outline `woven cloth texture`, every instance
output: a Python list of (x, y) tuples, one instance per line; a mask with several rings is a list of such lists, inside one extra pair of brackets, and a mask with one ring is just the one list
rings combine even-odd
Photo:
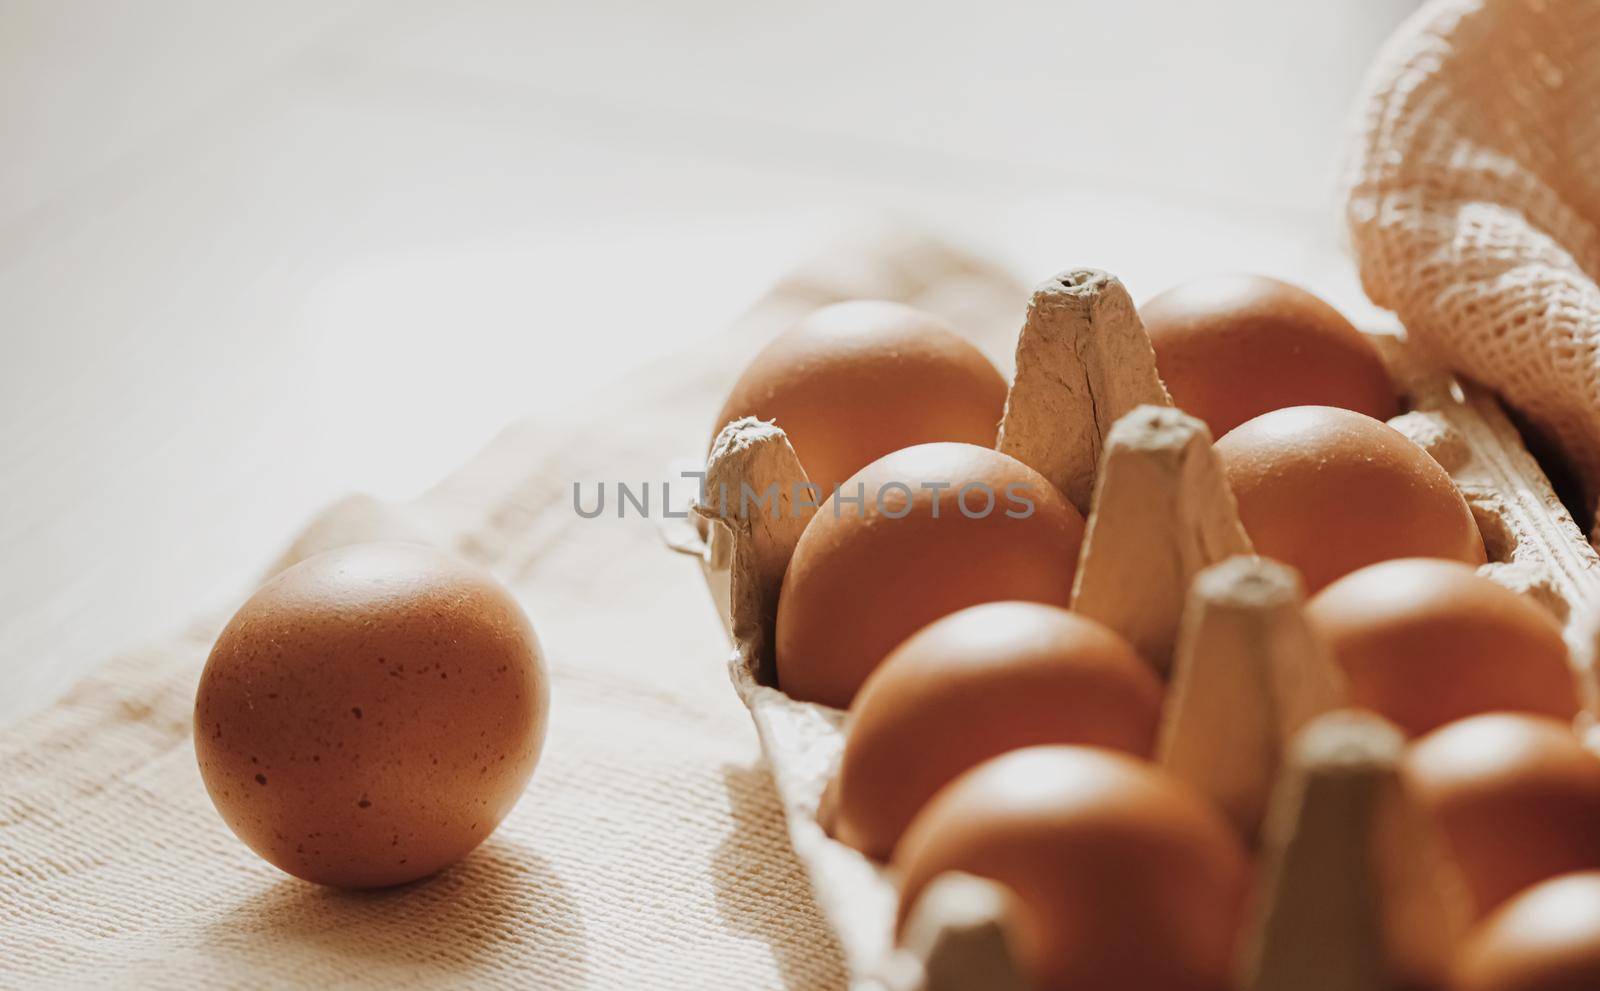
[(1600, 499), (1600, 240), (1600, 4), (1592, 0), (1436, 0), (1419, 11), (1385, 47), (1370, 78), (1351, 167), (1347, 219), (1365, 290), (1375, 303), (1395, 311), (1407, 330), (1445, 364), (1494, 388), (1552, 444), (1573, 469), (1589, 508)]
[(363, 987), (827, 989), (846, 983), (837, 945), (815, 909), (808, 881), (792, 855), (782, 815), (750, 721), (727, 678), (728, 643), (694, 560), (668, 552), (651, 520), (577, 517), (571, 485), (582, 480), (589, 505), (595, 482), (663, 480), (672, 457), (703, 453), (714, 414), (739, 367), (772, 335), (818, 304), (852, 296), (902, 299), (940, 313), (999, 350), (1020, 321), (1026, 295), (1006, 278), (927, 239), (896, 231), (850, 239), (778, 286), (727, 335), (601, 393), (569, 418), (510, 427), (476, 458), (414, 503), (397, 506), (352, 496), (314, 519), (270, 572), (320, 549), (375, 537), (426, 540), (489, 568), (516, 592), (540, 633), (554, 675), (552, 723), (541, 765), (518, 807), (486, 843), (454, 869), (404, 888), (374, 893), (341, 893), (294, 880), (256, 858), (226, 829), (203, 791), (189, 735), (193, 694), (209, 645), (231, 609), (219, 610), (168, 641), (112, 659), (53, 706), (0, 731), (0, 987)]

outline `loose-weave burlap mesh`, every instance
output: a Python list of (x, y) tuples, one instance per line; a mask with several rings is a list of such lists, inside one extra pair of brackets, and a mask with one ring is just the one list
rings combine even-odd
[(1600, 4), (1592, 0), (1435, 0), (1418, 13), (1385, 47), (1370, 79), (1352, 164), (1347, 217), (1364, 286), (1374, 302), (1395, 311), (1409, 332), (1451, 367), (1493, 387), (1563, 453), (1592, 509), (1600, 495), (1600, 190)]
[(695, 561), (667, 550), (652, 520), (578, 517), (571, 486), (581, 480), (589, 507), (596, 482), (651, 482), (655, 500), (671, 458), (703, 452), (715, 411), (739, 366), (772, 335), (820, 303), (856, 296), (902, 299), (941, 313), (1001, 351), (1019, 323), (1026, 294), (996, 273), (926, 240), (899, 235), (842, 246), (781, 285), (728, 334), (606, 391), (567, 418), (514, 425), (474, 460), (413, 503), (395, 506), (351, 498), (315, 519), (272, 570), (328, 546), (382, 537), (428, 540), (491, 569), (515, 591), (538, 628), (554, 677), (551, 730), (540, 767), (521, 802), (493, 836), (458, 866), (424, 882), (387, 892), (342, 894), (293, 880), (258, 859), (229, 833), (207, 800), (193, 757), (189, 723), (199, 669), (228, 610), (205, 616), (180, 636), (112, 659), (54, 706), (0, 730), (0, 988), (362, 988), (831, 989), (846, 981), (837, 945), (814, 906), (750, 721), (726, 676), (730, 648)]

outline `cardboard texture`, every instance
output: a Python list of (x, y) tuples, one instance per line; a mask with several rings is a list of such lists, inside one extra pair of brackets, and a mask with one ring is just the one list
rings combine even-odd
[[(1398, 733), (1375, 718), (1339, 712), (1344, 681), (1304, 626), (1298, 577), (1280, 565), (1253, 557), (1203, 424), (1171, 407), (1140, 324), (1119, 281), (1108, 273), (1076, 268), (1036, 288), (1018, 343), (1015, 381), (997, 443), (1089, 503), (1088, 525), (1076, 579), (1073, 606), (1127, 636), (1155, 668), (1171, 677), (1158, 760), (1218, 802), (1246, 839), (1260, 845), (1262, 912), (1240, 939), (1240, 991), (1312, 988), (1395, 991), (1438, 976), (1463, 920), (1454, 886), (1395, 778)], [(1001, 987), (1021, 972), (1004, 954), (1005, 893), (970, 878), (913, 911), (918, 925), (897, 950), (891, 929), (897, 893), (886, 869), (826, 835), (817, 811), (842, 749), (844, 712), (788, 699), (772, 682), (764, 651), (770, 640), (772, 580), (799, 534), (743, 525), (702, 509), (715, 530), (702, 555), (713, 588), (729, 587), (734, 686), (751, 710), (779, 787), (796, 852), (811, 873), (819, 904), (838, 935), (856, 987), (957, 987), (978, 972)], [(1542, 602), (1565, 622), (1590, 721), (1596, 699), (1590, 603), (1600, 602), (1600, 562), (1492, 395), (1451, 377), (1393, 335), (1373, 335), (1407, 410), (1391, 422), (1445, 466), (1472, 506), (1489, 551), (1485, 574)], [(707, 471), (734, 484), (748, 465), (753, 485), (804, 477), (776, 426), (743, 420), (725, 429)]]

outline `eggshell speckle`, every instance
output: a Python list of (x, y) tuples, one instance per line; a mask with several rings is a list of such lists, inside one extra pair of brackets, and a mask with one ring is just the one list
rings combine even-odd
[(1593, 991), (1600, 988), (1600, 870), (1562, 875), (1540, 883), (1514, 897), (1484, 921), (1468, 939), (1458, 958), (1454, 991)]
[(1435, 559), (1404, 559), (1368, 566), (1336, 580), (1311, 599), (1306, 608), (1310, 624), (1326, 639), (1347, 675), (1352, 704), (1379, 712), (1411, 735), (1424, 733), (1460, 718), (1495, 710), (1531, 712), (1572, 719), (1580, 704), (1559, 622), (1540, 604), (1479, 575), (1468, 565)]
[(821, 307), (771, 343), (742, 374), (718, 416), (713, 433), (744, 415), (774, 421), (785, 432), (808, 476), (824, 496), (870, 462), (901, 448), (940, 440), (994, 446), (1008, 387), (990, 360), (936, 317), (902, 304), (876, 301), (854, 301)]
[(1014, 751), (973, 768), (943, 789), (915, 819), (895, 852), (894, 863), (902, 875), (901, 924), (923, 888), (942, 871), (958, 870), (997, 881), (1018, 898), (1018, 952), (1041, 991), (1138, 988), (1142, 991), (1211, 991), (1228, 986), (1251, 872), (1244, 848), (1220, 814), (1192, 791), (1142, 761), (1099, 748), (1047, 746)]
[(1425, 451), (1388, 425), (1360, 413), (1323, 406), (1302, 406), (1265, 413), (1235, 428), (1217, 442), (1216, 449), (1256, 552), (1298, 568), (1311, 592), (1364, 565), (1401, 557), (1438, 557), (1476, 565), (1486, 561), (1483, 543), (1469, 506), (1448, 475)]
[(1341, 407), (1384, 420), (1399, 413), (1396, 394), (1375, 346), (1330, 305), (1308, 291), (1275, 279), (1252, 274), (1209, 278), (1178, 286), (1151, 299), (1139, 309), (1156, 355), (1159, 371), (1177, 407), (1205, 421), (1215, 438), (1254, 417), (1276, 409), (1309, 405)]
[(1147, 757), (1152, 748), (1163, 695), (1160, 680), (1125, 640), (1100, 624), (1052, 605), (1001, 601), (970, 607), (931, 623), (895, 649), (865, 683), (852, 706), (847, 739), (834, 791), (836, 836), (874, 857), (886, 859), (908, 822), (939, 789), (961, 773), (996, 755), (1035, 744), (1087, 744)]
[(1422, 738), (1411, 747), (1403, 764), (1406, 785), (1437, 823), (1463, 873), (1480, 913), (1489, 911), (1528, 886), (1562, 873), (1600, 868), (1600, 757), (1584, 747), (1567, 723), (1550, 718), (1520, 714), (1497, 713), (1476, 716), (1450, 724)]
[(463, 857), (486, 838), (517, 801), (539, 758), (546, 726), (549, 682), (534, 631), (514, 598), (488, 574), (424, 546), (368, 543), (326, 552), (294, 565), (269, 581), (239, 609), (218, 638), (201, 677), (193, 718), (196, 749), (205, 786), (224, 821), (259, 855), (289, 873), (321, 884), (359, 888), (398, 884), (428, 875)]
[(786, 571), (777, 610), (775, 655), (779, 687), (796, 699), (848, 707), (863, 681), (892, 649), (921, 627), (958, 609), (988, 601), (1021, 600), (1067, 606), (1084, 527), (1082, 517), (1046, 479), (1022, 463), (991, 449), (968, 444), (938, 443), (907, 448), (879, 459), (846, 482), (845, 491), (865, 495), (861, 505), (832, 499), (807, 524)]

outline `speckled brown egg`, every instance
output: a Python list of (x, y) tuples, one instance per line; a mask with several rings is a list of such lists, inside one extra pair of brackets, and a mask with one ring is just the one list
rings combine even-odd
[(745, 415), (773, 421), (785, 432), (810, 480), (825, 495), (869, 463), (898, 449), (941, 440), (994, 446), (1008, 387), (990, 360), (937, 317), (902, 304), (877, 301), (853, 301), (822, 307), (773, 341), (741, 375), (717, 418), (713, 435), (728, 423)]
[(1099, 748), (1048, 746), (1013, 751), (970, 770), (939, 792), (913, 821), (895, 852), (894, 863), (902, 875), (901, 924), (920, 893), (938, 874), (955, 869), (999, 882), (1016, 895), (1018, 953), (1039, 991), (1135, 989), (1142, 991), (1213, 991), (1230, 986), (1238, 934), (1252, 874), (1244, 848), (1222, 816), (1194, 792), (1145, 762)]
[(1467, 883), (1479, 912), (1487, 912), (1530, 885), (1566, 872), (1600, 869), (1600, 756), (1584, 747), (1567, 722), (1540, 716), (1500, 713), (1476, 716), (1447, 725), (1420, 739), (1410, 748), (1403, 766), (1407, 787), (1437, 823)]
[(1367, 566), (1337, 580), (1313, 597), (1307, 605), (1307, 619), (1329, 645), (1347, 676), (1352, 704), (1378, 712), (1413, 736), (1468, 716), (1491, 711), (1523, 711), (1571, 719), (1578, 713), (1579, 699), (1560, 625), (1546, 608), (1457, 562), (1429, 559), (1404, 559)]
[(1469, 936), (1456, 961), (1454, 991), (1593, 991), (1600, 988), (1600, 870), (1567, 874), (1542, 882), (1517, 895), (1490, 916)]
[(1235, 428), (1217, 442), (1216, 449), (1237, 502), (1240, 516), (1257, 552), (1299, 569), (1310, 593), (1357, 568), (1384, 560), (1407, 557), (1437, 557), (1477, 565), (1485, 562), (1485, 549), (1470, 508), (1444, 469), (1423, 450), (1389, 425), (1360, 413), (1323, 406), (1302, 406), (1265, 413)]
[(1021, 602), (997, 602), (970, 607), (931, 623), (895, 649), (866, 681), (853, 703), (841, 765), (830, 795), (835, 836), (876, 858), (886, 859), (908, 822), (939, 789), (961, 773), (1003, 752), (1039, 744), (1079, 744), (1100, 746), (1144, 757), (1151, 753), (1162, 702), (1162, 683), (1126, 640), (1100, 624), (1056, 606)]
[(1067, 606), (1084, 526), (1082, 517), (1045, 478), (1019, 461), (985, 446), (938, 442), (905, 449), (879, 459), (848, 480), (841, 494), (861, 497), (859, 503), (836, 498), (813, 515), (798, 542), (782, 583), (776, 620), (775, 655), (779, 687), (796, 699), (847, 708), (863, 681), (894, 647), (934, 620), (968, 606), (990, 601), (1019, 600)]
[(1153, 346), (1161, 376), (1177, 406), (1206, 422), (1215, 438), (1262, 413), (1293, 406), (1322, 405), (1353, 410), (1383, 420), (1399, 412), (1396, 392), (1374, 345), (1334, 308), (1307, 290), (1260, 275), (1233, 275), (1199, 280), (1162, 292), (1139, 309)]
[(299, 878), (334, 886), (366, 889), (417, 880), (459, 860), (486, 838), (516, 803), (539, 758), (547, 721), (549, 683), (535, 633), (514, 597), (489, 574), (425, 546), (365, 543), (329, 551), (300, 562), (272, 578), (241, 607), (219, 635), (201, 676), (194, 713), (195, 743), (202, 777), (216, 808), (233, 831), (261, 857)]

